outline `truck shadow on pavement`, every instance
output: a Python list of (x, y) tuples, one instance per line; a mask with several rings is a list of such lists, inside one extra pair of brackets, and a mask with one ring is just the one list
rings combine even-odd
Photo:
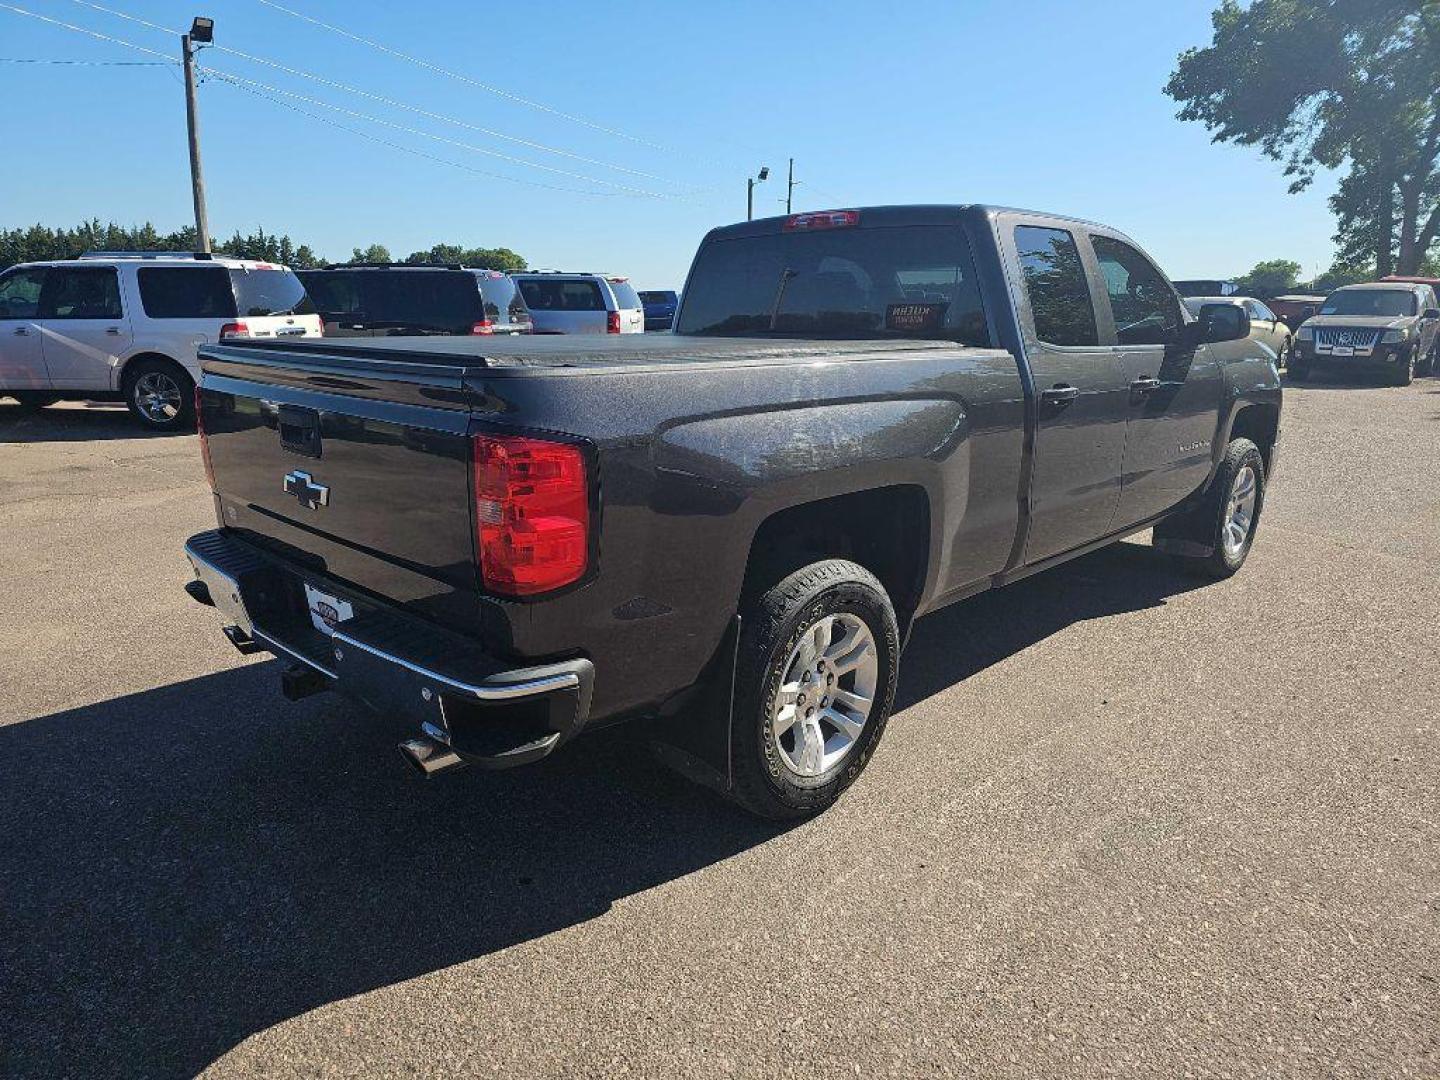
[(900, 712), (1076, 623), (1126, 612), (1162, 606), (1168, 598), (1214, 583), (1182, 572), (1173, 561), (1147, 544), (1124, 541), (998, 590), (989, 591), (918, 620), (903, 658), (894, 711)]
[[(257, 663), (0, 728), (0, 1075), (193, 1075), (251, 1035), (328, 1003), (461, 963), (602, 915), (615, 900), (701, 869), (771, 839), (778, 830), (730, 809), (655, 763), (629, 732), (599, 733), (554, 759), (517, 772), (466, 772), (428, 784), (412, 779), (389, 745), (407, 732), (331, 697), (286, 704), (277, 693), (278, 662)], [(1154, 605), (1192, 586), (1144, 547), (1121, 545), (921, 622), (906, 658), (900, 705), (911, 705), (1076, 621)]]

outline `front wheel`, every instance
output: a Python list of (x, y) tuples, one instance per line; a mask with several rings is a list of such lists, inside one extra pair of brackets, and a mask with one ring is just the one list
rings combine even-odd
[(123, 384), (126, 404), (133, 416), (146, 428), (156, 431), (176, 431), (189, 429), (194, 423), (194, 382), (182, 366), (170, 360), (159, 357), (134, 361), (126, 370)]
[(892, 706), (898, 668), (899, 636), (895, 612), (885, 589), (869, 571), (848, 560), (828, 559), (792, 572), (746, 607), (743, 616), (731, 747), (735, 800), (752, 813), (769, 819), (790, 820), (811, 816), (827, 809), (862, 772), (882, 735)]
[(1437, 374), (1437, 362), (1440, 362), (1440, 334), (1437, 338), (1421, 363), (1416, 370), (1416, 374), (1429, 376)]
[(1213, 578), (1226, 578), (1237, 572), (1245, 562), (1252, 547), (1264, 503), (1265, 489), (1265, 464), (1258, 447), (1249, 439), (1237, 438), (1231, 441), (1211, 486), (1198, 506), (1158, 524), (1154, 530), (1155, 545), (1177, 556), (1187, 569)]

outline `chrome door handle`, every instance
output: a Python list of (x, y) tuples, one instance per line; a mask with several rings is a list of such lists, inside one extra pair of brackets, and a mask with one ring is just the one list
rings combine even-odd
[(1053, 387), (1042, 391), (1041, 396), (1042, 401), (1048, 404), (1065, 404), (1073, 401), (1079, 396), (1079, 391), (1076, 387), (1064, 384), (1058, 384)]
[(1130, 385), (1130, 389), (1135, 393), (1146, 394), (1158, 389), (1161, 384), (1157, 378), (1147, 376), (1135, 379)]
[(118, 327), (109, 327), (104, 331), (108, 335), (119, 336), (122, 330)]
[(29, 327), (21, 326), (15, 328), (13, 332), (15, 335), (22, 336), (28, 336), (30, 332)]

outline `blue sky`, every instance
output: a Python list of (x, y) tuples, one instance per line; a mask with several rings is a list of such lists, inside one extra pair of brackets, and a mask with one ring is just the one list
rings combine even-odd
[[(252, 0), (100, 0), (104, 5), (175, 30), (171, 35), (65, 0), (6, 0), (32, 11), (172, 55), (193, 14), (216, 18), (216, 43), (410, 106), (407, 110), (217, 50), (202, 52), (201, 62), (223, 72), (406, 128), (388, 127), (290, 96), (291, 109), (216, 79), (201, 86), (203, 147), (212, 231), (222, 235), (264, 224), (339, 259), (354, 245), (380, 241), (398, 256), (439, 241), (515, 248), (534, 265), (628, 273), (642, 286), (678, 285), (706, 228), (744, 217), (745, 177), (768, 164), (772, 179), (756, 188), (757, 216), (780, 212), (786, 157), (797, 160), (797, 210), (901, 202), (994, 202), (1097, 218), (1135, 236), (1175, 278), (1235, 274), (1266, 258), (1295, 258), (1307, 276), (1331, 262), (1330, 177), (1291, 197), (1278, 165), (1247, 149), (1212, 144), (1201, 126), (1180, 123), (1161, 89), (1181, 49), (1208, 41), (1211, 0), (1001, 3), (982, 0), (890, 6), (859, 2), (666, 4), (283, 1), (285, 6), (546, 107), (537, 108), (406, 62)], [(179, 72), (163, 67), (87, 67), (0, 63), (1, 225), (70, 224), (91, 215), (171, 229), (192, 220)], [(0, 58), (158, 59), (0, 9)], [(467, 147), (524, 159), (549, 169), (527, 167)], [(499, 139), (475, 129), (489, 129), (538, 146)]]

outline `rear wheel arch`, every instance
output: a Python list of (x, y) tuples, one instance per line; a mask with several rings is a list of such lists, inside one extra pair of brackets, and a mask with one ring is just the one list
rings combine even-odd
[[(126, 361), (120, 375), (120, 389), (123, 400), (133, 416), (145, 427), (158, 431), (186, 430), (194, 424), (194, 388), (197, 381), (184, 364), (170, 356), (155, 352), (139, 352)], [(147, 413), (144, 403), (136, 400), (135, 383), (150, 373), (159, 372), (162, 379), (168, 375), (175, 386), (167, 389), (167, 396), (173, 403), (170, 418), (162, 421)]]
[(852, 492), (788, 506), (765, 518), (754, 533), (746, 561), (743, 601), (763, 592), (794, 570), (828, 558), (848, 559), (865, 568), (881, 582), (894, 607), (903, 641), (926, 584), (931, 552), (931, 510), (929, 493), (919, 484), (899, 484)]

